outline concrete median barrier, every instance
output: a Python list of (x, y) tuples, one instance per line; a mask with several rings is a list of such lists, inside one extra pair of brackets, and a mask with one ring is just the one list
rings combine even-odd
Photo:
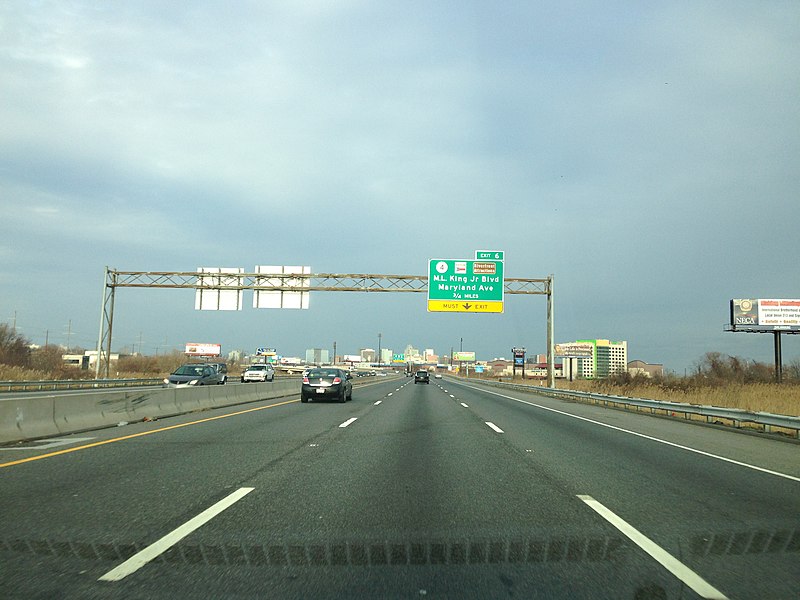
[(54, 396), (39, 396), (31, 399), (19, 399), (0, 401), (0, 442), (6, 442), (54, 435), (58, 433), (54, 423)]
[(0, 443), (5, 443), (77, 432), (117, 425), (122, 422), (134, 422), (149, 418), (161, 418), (186, 413), (295, 395), (299, 395), (300, 379), (293, 378), (260, 383), (178, 388), (154, 388), (114, 391), (106, 390), (11, 399), (7, 400), (0, 398)]

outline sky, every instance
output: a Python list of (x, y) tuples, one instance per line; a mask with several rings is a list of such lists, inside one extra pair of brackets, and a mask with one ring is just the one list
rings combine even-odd
[[(475, 250), (503, 250), (506, 277), (554, 278), (555, 342), (598, 338), (628, 341), (629, 355), (682, 374), (712, 351), (772, 363), (773, 336), (724, 332), (731, 298), (800, 298), (800, 169), (800, 3), (789, 1), (560, 2), (294, 0), (265, 2), (7, 2), (0, 4), (0, 317), (32, 341), (96, 347), (105, 267), (127, 271), (194, 271), (199, 267), (310, 266), (312, 273), (427, 274), (429, 259), (473, 258)], [(249, 293), (240, 312), (195, 311), (193, 290), (118, 289), (112, 347), (151, 354), (202, 342), (222, 344), (223, 352), (269, 346), (290, 357), (316, 346), (354, 354), (362, 347), (405, 348), (476, 351), (478, 359), (509, 357), (515, 345), (537, 354), (546, 350), (546, 297), (507, 295), (503, 315), (427, 313), (425, 294), (314, 293), (308, 310), (253, 309)], [(784, 362), (800, 359), (800, 336), (783, 336)]]

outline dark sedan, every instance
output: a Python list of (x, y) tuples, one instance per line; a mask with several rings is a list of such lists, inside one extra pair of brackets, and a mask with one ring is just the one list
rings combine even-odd
[(214, 367), (207, 364), (187, 364), (181, 366), (166, 378), (164, 380), (164, 386), (173, 387), (189, 385), (193, 386), (198, 385), (224, 384), (223, 375)]
[(414, 377), (414, 383), (422, 383), (429, 384), (429, 371), (419, 370), (421, 371), (417, 371)]
[(336, 400), (342, 403), (352, 399), (352, 377), (349, 372), (338, 368), (316, 368), (310, 370), (303, 378), (301, 389), (301, 402), (307, 402), (311, 399), (316, 400)]

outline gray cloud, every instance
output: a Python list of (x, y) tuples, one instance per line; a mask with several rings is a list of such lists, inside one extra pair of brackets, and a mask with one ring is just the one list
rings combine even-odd
[[(733, 296), (798, 297), (791, 257), (797, 256), (800, 203), (796, 203), (800, 76), (796, 64), (800, 43), (793, 29), (800, 9), (791, 4), (687, 2), (654, 7), (617, 3), (382, 3), (320, 2), (181, 4), (6, 3), (0, 9), (0, 203), (0, 275), (5, 313), (18, 311), (33, 333), (73, 319), (89, 332), (96, 327), (102, 269), (188, 270), (211, 265), (310, 264), (314, 271), (424, 273), (429, 257), (468, 257), (477, 248), (505, 249), (509, 277), (557, 276), (557, 339), (592, 337), (628, 338), (632, 356), (680, 370), (709, 350), (730, 351), (770, 361), (770, 345), (760, 337), (722, 334), (728, 300)], [(505, 316), (428, 315), (422, 296), (381, 298), (353, 295), (320, 295), (305, 313), (244, 310), (240, 315), (193, 313), (191, 296), (159, 293), (152, 300), (122, 303), (119, 337), (176, 341), (207, 336), (229, 348), (273, 344), (290, 355), (340, 336), (340, 349), (368, 345), (379, 330), (396, 347), (410, 343), (444, 352), (460, 337), (470, 337), (483, 358), (506, 353), (513, 344), (544, 348), (544, 300), (509, 297)], [(785, 355), (797, 355), (794, 341), (786, 341)]]

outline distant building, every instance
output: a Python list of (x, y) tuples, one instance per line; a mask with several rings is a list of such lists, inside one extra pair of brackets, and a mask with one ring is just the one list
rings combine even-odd
[(366, 362), (371, 363), (376, 362), (376, 354), (377, 354), (375, 350), (371, 348), (363, 348), (359, 350), (360, 357), (361, 355), (362, 362)]
[[(81, 354), (63, 354), (62, 357), (64, 364), (77, 367), (85, 370), (91, 368), (95, 368), (98, 354), (96, 350), (88, 350)], [(119, 361), (120, 353), (111, 353), (109, 357), (111, 362)]]
[(422, 363), (424, 361), (418, 349), (409, 344), (406, 347), (404, 353), (406, 362)]
[(305, 353), (305, 362), (308, 364), (330, 364), (330, 352), (326, 349), (314, 348), (312, 349), (307, 349)]
[(381, 349), (380, 363), (385, 365), (389, 365), (392, 363), (393, 353), (392, 349), (385, 348)]
[(634, 360), (629, 362), (627, 366), (629, 374), (633, 376), (642, 375), (649, 377), (658, 377), (663, 376), (664, 371), (663, 364), (650, 364), (640, 360)]
[(557, 357), (578, 358), (577, 374), (586, 379), (607, 377), (627, 370), (627, 341), (611, 341), (607, 339), (596, 339), (592, 340), (580, 340), (555, 345), (555, 353)]
[(491, 374), (496, 376), (507, 375), (511, 375), (513, 370), (513, 361), (508, 360), (500, 358), (502, 359), (494, 359), (490, 361), (487, 361), (486, 366), (488, 370), (490, 370)]

